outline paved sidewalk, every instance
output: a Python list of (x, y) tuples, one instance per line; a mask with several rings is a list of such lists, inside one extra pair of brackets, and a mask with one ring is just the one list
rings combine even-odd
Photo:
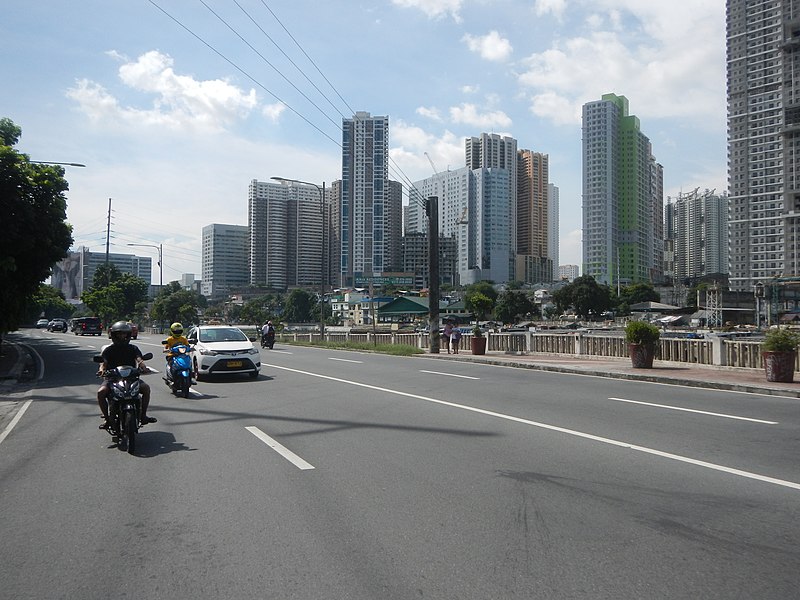
[(795, 383), (785, 383), (767, 382), (764, 370), (655, 361), (652, 369), (633, 369), (629, 358), (593, 357), (578, 357), (566, 355), (489, 352), (482, 356), (474, 356), (468, 351), (460, 350), (458, 355), (447, 354), (446, 350), (438, 355), (425, 355), (432, 358), (477, 362), (512, 367), (647, 381), (670, 384), (794, 397), (800, 398), (800, 374), (795, 374)]

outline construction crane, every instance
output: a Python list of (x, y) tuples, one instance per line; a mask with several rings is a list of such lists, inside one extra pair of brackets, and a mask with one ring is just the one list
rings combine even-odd
[(433, 170), (434, 174), (438, 174), (438, 172), (439, 172), (427, 151), (424, 152), (424, 153), (428, 160)]

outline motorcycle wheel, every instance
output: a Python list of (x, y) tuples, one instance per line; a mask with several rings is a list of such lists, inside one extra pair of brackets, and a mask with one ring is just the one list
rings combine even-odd
[(127, 452), (134, 455), (136, 446), (136, 436), (137, 430), (136, 415), (132, 412), (126, 412), (123, 416), (123, 434), (127, 441)]
[(189, 396), (190, 387), (190, 383), (188, 378), (184, 378), (183, 382), (182, 383), (182, 390), (181, 390), (183, 398), (188, 398)]

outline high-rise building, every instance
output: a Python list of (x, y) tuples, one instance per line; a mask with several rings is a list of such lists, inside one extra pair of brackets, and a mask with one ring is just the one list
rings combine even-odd
[(580, 267), (577, 265), (568, 264), (566, 265), (559, 265), (558, 270), (559, 275), (558, 278), (560, 280), (565, 280), (572, 281), (580, 276)]
[(287, 181), (276, 183), (252, 180), (249, 189), (250, 269), (250, 284), (285, 290), (288, 286), (319, 287), (323, 271), (323, 237), (327, 240), (327, 235), (323, 236), (323, 209), (320, 187)]
[(387, 228), (390, 213), (389, 200), (391, 195), (388, 175), (389, 141), (389, 116), (371, 116), (369, 112), (358, 112), (351, 118), (343, 119), (342, 148), (341, 211), (340, 233), (341, 237), (341, 248), (339, 269), (341, 286), (351, 286), (356, 278), (376, 276), (387, 270), (387, 246), (389, 232)]
[(467, 167), (452, 171), (445, 171), (423, 180), (414, 183), (410, 191), (407, 215), (407, 235), (411, 232), (427, 232), (427, 220), (423, 207), (426, 198), (433, 196), (438, 197), (439, 231), (441, 236), (455, 238), (457, 246), (457, 271), (460, 285), (466, 285), (484, 280), (500, 283), (509, 281), (509, 264), (513, 264), (513, 256), (510, 248), (512, 212), (510, 194), (510, 171), (503, 168), (480, 168), (472, 170)]
[(660, 283), (663, 275), (663, 168), (653, 157), (649, 139), (641, 132), (638, 118), (629, 114), (627, 97), (607, 94), (598, 101), (589, 102), (583, 106), (582, 145), (583, 163), (583, 273), (605, 284), (644, 282)]
[(664, 259), (671, 263), (666, 272), (673, 280), (682, 282), (687, 279), (728, 272), (728, 200), (726, 195), (718, 195), (712, 189), (701, 193), (698, 189), (688, 193), (681, 194), (672, 202), (668, 201), (665, 210), (665, 246), (672, 254)]
[(240, 225), (218, 224), (210, 224), (202, 228), (202, 272), (201, 293), (208, 298), (220, 298), (239, 288), (246, 286), (249, 281), (248, 259), (249, 255), (249, 227)]
[(54, 265), (50, 285), (62, 291), (66, 300), (78, 302), (83, 292), (92, 287), (95, 272), (99, 266), (104, 265), (107, 261), (116, 267), (123, 273), (127, 273), (145, 280), (150, 287), (152, 274), (152, 259), (148, 257), (141, 257), (133, 254), (94, 252), (85, 247), (80, 247), (75, 251), (70, 251), (66, 257)]
[(496, 134), (482, 133), (479, 137), (468, 137), (465, 141), (465, 155), (467, 168), (474, 171), (481, 168), (502, 169), (509, 171), (509, 181), (508, 192), (511, 207), (509, 237), (509, 257), (508, 274), (503, 280), (510, 280), (515, 278), (515, 270), (514, 255), (518, 252), (517, 248), (518, 238), (517, 222), (518, 218), (517, 193), (518, 178), (517, 174), (518, 166), (517, 140), (513, 138)]
[(517, 152), (516, 221), (516, 251), (514, 279), (530, 283), (552, 281), (553, 271), (553, 260), (549, 253), (550, 249), (549, 209), (548, 196), (549, 176), (548, 155), (523, 149)]
[(800, 111), (800, 0), (727, 0), (727, 79), (730, 266), (729, 281), (732, 290), (751, 291), (756, 283), (775, 276), (798, 275), (800, 243)]
[(560, 201), (560, 189), (552, 183), (548, 183), (547, 201), (548, 205), (548, 256), (552, 259), (553, 265), (553, 281), (560, 280), (559, 265), (560, 256), (559, 247), (560, 233), (559, 235), (560, 221), (559, 211)]
[[(414, 273), (414, 286), (418, 289), (430, 287), (429, 277), (428, 242), (428, 232), (413, 232), (404, 236), (402, 245), (403, 259), (403, 272)], [(449, 237), (439, 236), (439, 272), (440, 284), (455, 286), (458, 282), (456, 267), (457, 259), (457, 241), (455, 237)]]

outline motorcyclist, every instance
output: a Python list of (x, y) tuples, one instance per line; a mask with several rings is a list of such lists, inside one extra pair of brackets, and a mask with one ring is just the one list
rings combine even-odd
[[(104, 348), (101, 354), (103, 361), (98, 371), (99, 376), (103, 374), (108, 370), (123, 365), (130, 365), (137, 366), (141, 372), (147, 372), (148, 369), (142, 357), (142, 353), (137, 346), (130, 344), (132, 329), (129, 323), (125, 321), (117, 321), (111, 326), (110, 333), (112, 343)], [(150, 398), (150, 387), (145, 381), (140, 381), (141, 401), (141, 410), (140, 421), (142, 425), (157, 422), (156, 418), (147, 416)], [(107, 397), (109, 392), (109, 382), (105, 380), (97, 392), (97, 401), (104, 419), (104, 424), (99, 427), (106, 430), (110, 425)]]
[(164, 350), (167, 354), (167, 362), (171, 364), (171, 361), (173, 354), (171, 350), (173, 346), (180, 344), (187, 346), (189, 345), (189, 341), (183, 334), (184, 329), (180, 322), (174, 322), (170, 327), (170, 335), (165, 342), (165, 348)]
[(275, 337), (275, 331), (271, 320), (268, 320), (262, 327), (261, 331), (262, 337), (262, 346), (269, 343), (268, 340)]

